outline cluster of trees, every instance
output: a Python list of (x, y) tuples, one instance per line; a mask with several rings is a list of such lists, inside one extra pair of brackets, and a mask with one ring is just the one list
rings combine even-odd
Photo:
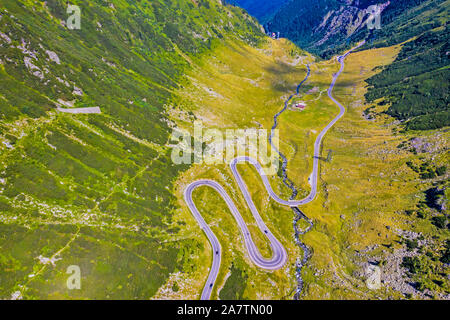
[[(342, 4), (336, 0), (322, 0), (318, 1), (298, 0), (292, 0), (282, 7), (279, 10), (265, 25), (266, 30), (281, 32), (282, 36), (288, 38), (305, 50), (321, 55), (321, 49), (316, 47), (314, 44), (324, 36), (324, 29), (319, 32), (315, 32), (316, 28), (321, 24), (325, 16), (332, 10), (337, 11)], [(339, 41), (342, 41), (341, 35)]]
[(445, 174), (447, 169), (446, 166), (442, 166), (436, 167), (432, 166), (429, 162), (423, 162), (422, 164), (418, 165), (415, 164), (411, 161), (407, 161), (406, 163), (408, 167), (412, 169), (415, 172), (419, 174), (421, 179), (432, 179)]

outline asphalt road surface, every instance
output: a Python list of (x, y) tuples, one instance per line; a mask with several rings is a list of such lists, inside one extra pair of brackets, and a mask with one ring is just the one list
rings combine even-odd
[(269, 270), (276, 270), (282, 268), (287, 259), (287, 253), (283, 246), (270, 231), (262, 220), (249, 194), (244, 182), (241, 180), (242, 185), (243, 184), (245, 189), (241, 189), (254, 217), (257, 222), (258, 226), (268, 239), (272, 248), (273, 255), (271, 259), (264, 259), (254, 243), (249, 230), (241, 215), (235, 205), (233, 201), (221, 185), (214, 181), (210, 180), (201, 180), (191, 183), (186, 189), (184, 194), (185, 200), (192, 213), (210, 241), (213, 251), (213, 263), (205, 286), (201, 296), (202, 301), (210, 298), (212, 290), (218, 274), (221, 261), (221, 247), (219, 241), (203, 218), (199, 212), (192, 199), (192, 194), (195, 189), (202, 186), (207, 186), (216, 190), (226, 202), (241, 231), (249, 255), (251, 259), (258, 267)]
[(365, 41), (356, 46), (343, 55), (336, 58), (341, 65), (339, 72), (333, 75), (332, 82), (328, 90), (328, 95), (332, 101), (339, 106), (340, 112), (320, 133), (315, 141), (314, 150), (313, 172), (311, 176), (311, 192), (307, 197), (301, 200), (284, 200), (278, 197), (273, 190), (265, 173), (258, 161), (250, 157), (238, 157), (232, 160), (230, 164), (233, 175), (260, 229), (270, 242), (273, 254), (271, 259), (264, 259), (256, 247), (251, 236), (247, 226), (231, 198), (220, 184), (211, 180), (199, 180), (192, 183), (185, 189), (184, 197), (187, 204), (193, 215), (208, 238), (213, 250), (213, 261), (207, 281), (201, 296), (202, 300), (210, 299), (211, 295), (219, 270), (221, 262), (221, 247), (217, 238), (203, 218), (194, 203), (192, 198), (192, 194), (195, 189), (202, 186), (207, 186), (212, 188), (217, 191), (226, 202), (236, 221), (241, 231), (249, 255), (254, 264), (261, 268), (269, 270), (276, 270), (282, 268), (287, 260), (287, 254), (285, 248), (270, 231), (263, 221), (252, 200), (247, 187), (237, 169), (237, 164), (243, 162), (247, 162), (253, 165), (258, 172), (268, 193), (273, 200), (280, 204), (292, 207), (303, 205), (313, 201), (317, 193), (318, 169), (319, 165), (320, 147), (324, 136), (328, 131), (345, 113), (345, 107), (333, 97), (332, 92), (338, 78), (344, 70), (344, 60), (350, 53), (363, 45)]
[(101, 113), (101, 109), (98, 107), (77, 108), (59, 108), (58, 106), (57, 111), (65, 113), (80, 114), (99, 114)]

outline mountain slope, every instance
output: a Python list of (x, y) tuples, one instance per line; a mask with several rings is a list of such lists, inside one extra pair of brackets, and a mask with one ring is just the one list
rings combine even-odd
[(450, 109), (448, 104), (449, 100), (450, 84), (449, 59), (450, 43), (449, 28), (448, 26), (429, 31), (404, 45), (399, 55), (393, 63), (385, 68), (382, 72), (367, 81), (370, 87), (366, 97), (367, 101), (373, 102), (379, 99), (383, 100), (383, 104), (389, 105), (386, 113), (395, 118), (406, 122), (406, 129), (415, 130), (432, 130), (450, 125)]
[(285, 5), (266, 25), (269, 30), (280, 31), (282, 35), (292, 40), (301, 47), (327, 58), (344, 51), (356, 42), (367, 39), (367, 43), (361, 50), (376, 47), (385, 47), (401, 43), (413, 39), (404, 48), (394, 63), (386, 67), (384, 71), (368, 81), (371, 87), (366, 96), (369, 102), (383, 98), (386, 104), (391, 104), (386, 113), (403, 122), (408, 121), (406, 128), (424, 130), (440, 128), (450, 125), (448, 101), (449, 84), (448, 27), (450, 0), (413, 0), (397, 0), (387, 1), (382, 4), (381, 21), (381, 29), (368, 30), (366, 23), (368, 15), (365, 10), (369, 5), (377, 3), (376, 1), (354, 1), (324, 0), (313, 2), (302, 0), (294, 0)]
[[(428, 0), (397, 0), (383, 1), (367, 0), (363, 1), (357, 0), (322, 0), (318, 1), (298, 0), (293, 0), (281, 8), (267, 23), (267, 28), (272, 31), (278, 31), (301, 47), (309, 51), (325, 57), (329, 57), (339, 51), (348, 47), (350, 43), (354, 43), (363, 39), (369, 34), (366, 23), (369, 16), (366, 10), (370, 5), (380, 4), (382, 9), (381, 14), (381, 30), (375, 30), (377, 38), (389, 41), (390, 45), (409, 39), (411, 34), (416, 35), (419, 28), (426, 31), (430, 23), (438, 23), (432, 15), (432, 9), (447, 1), (443, 0), (432, 1)], [(410, 28), (406, 29), (405, 22), (413, 22), (422, 13), (427, 11), (429, 15), (421, 25), (414, 23), (409, 24)], [(399, 41), (402, 36), (407, 38)]]
[[(308, 104), (304, 111), (289, 106), (280, 118), (281, 151), (289, 158), (288, 174), (299, 189), (298, 197), (308, 195), (312, 152), (318, 132), (336, 116), (336, 105), (326, 95), (333, 74), (340, 70), (337, 60), (317, 61), (285, 39), (275, 40), (264, 38), (260, 25), (240, 9), (224, 5), (218, 0), (74, 0), (81, 8), (81, 30), (67, 30), (66, 1), (0, 0), (0, 299), (142, 299), (157, 298), (198, 299), (211, 265), (210, 245), (183, 200), (184, 187), (198, 179), (215, 179), (224, 186), (247, 222), (254, 241), (265, 257), (272, 253), (263, 233), (255, 226), (242, 195), (234, 185), (228, 164), (175, 165), (171, 160), (172, 142), (170, 136), (175, 126), (192, 131), (194, 120), (201, 120), (208, 129), (272, 128), (275, 116), (305, 76), (308, 64), (312, 74), (295, 99)], [(401, 99), (415, 101), (399, 92), (427, 97), (434, 85), (410, 68), (412, 62), (441, 82), (435, 95), (446, 101), (447, 30), (433, 23), (445, 24), (447, 14), (441, 7), (442, 1), (428, 1), (412, 9), (385, 27), (396, 26), (391, 31), (374, 39), (370, 46), (385, 46), (391, 39), (409, 39), (419, 31), (425, 34), (402, 45), (358, 52), (347, 57), (345, 70), (333, 90), (337, 100), (348, 106), (346, 116), (326, 135), (321, 156), (321, 178), (319, 197), (303, 210), (314, 222), (314, 228), (301, 239), (314, 254), (299, 274), (298, 261), (304, 253), (293, 236), (293, 224), (303, 229), (303, 221), (296, 221), (290, 209), (270, 202), (260, 178), (250, 166), (239, 167), (263, 220), (290, 253), (286, 268), (269, 273), (251, 264), (238, 229), (223, 200), (212, 189), (198, 189), (194, 199), (224, 248), (222, 263), (212, 298), (237, 299), (292, 299), (300, 281), (304, 281), (303, 297), (310, 299), (357, 299), (404, 298), (406, 294), (425, 295), (403, 281), (393, 294), (390, 278), (386, 278), (387, 287), (377, 291), (367, 289), (361, 272), (368, 262), (392, 263), (393, 275), (401, 275), (397, 252), (411, 236), (419, 237), (421, 260), (408, 261), (425, 291), (438, 287), (438, 297), (448, 298), (448, 278), (444, 270), (448, 255), (441, 243), (447, 238), (445, 204), (448, 155), (448, 134), (444, 129), (416, 139), (411, 132), (393, 134), (392, 118), (381, 115), (371, 122), (362, 117), (364, 92), (377, 110), (391, 107), (392, 115), (421, 123), (434, 116), (416, 107), (407, 109)], [(327, 8), (334, 7), (337, 24), (346, 14), (345, 5), (359, 6), (363, 1), (329, 1)], [(69, 265), (81, 268), (81, 290), (71, 290), (67, 285)], [(287, 199), (291, 193), (276, 174), (269, 179), (276, 193)], [(336, 41), (336, 46), (323, 53), (328, 56), (348, 46), (337, 33), (331, 33), (328, 42)], [(101, 114), (71, 114), (75, 108), (101, 109)], [(358, 27), (349, 42), (368, 35), (364, 27)], [(320, 39), (331, 30), (325, 22)], [(446, 110), (436, 104), (437, 115)]]
[[(187, 81), (183, 76), (190, 67), (190, 60), (201, 56), (222, 41), (244, 41), (255, 45), (263, 35), (252, 18), (233, 7), (225, 7), (217, 1), (202, 0), (193, 2), (185, 0), (157, 1), (75, 1), (81, 10), (81, 30), (70, 30), (65, 26), (68, 17), (66, 1), (0, 0), (0, 155), (1, 159), (0, 228), (0, 297), (48, 298), (53, 297), (147, 299), (154, 295), (171, 273), (177, 270), (187, 271), (185, 262), (199, 253), (200, 243), (192, 238), (173, 242), (180, 226), (171, 219), (177, 203), (172, 191), (175, 179), (187, 166), (173, 164), (170, 159), (169, 139), (173, 124), (167, 113), (167, 106), (177, 97), (173, 92)], [(84, 290), (66, 290), (66, 267), (78, 264), (82, 273)], [(71, 109), (75, 107), (100, 107), (101, 114), (70, 114), (59, 112), (57, 108)]]
[(245, 9), (253, 16), (255, 17), (263, 24), (269, 20), (282, 6), (286, 4), (290, 0), (274, 0), (270, 1), (250, 0), (231, 0), (233, 1), (226, 1), (231, 4), (236, 5)]

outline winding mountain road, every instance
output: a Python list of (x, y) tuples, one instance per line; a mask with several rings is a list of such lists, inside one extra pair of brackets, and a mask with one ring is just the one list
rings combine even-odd
[(247, 162), (254, 166), (258, 172), (268, 193), (273, 200), (280, 204), (291, 207), (295, 207), (306, 204), (314, 200), (317, 193), (317, 189), (320, 148), (323, 138), (328, 131), (345, 113), (345, 107), (333, 97), (332, 92), (338, 78), (344, 69), (344, 63), (345, 59), (351, 52), (364, 45), (364, 41), (341, 56), (336, 58), (341, 65), (340, 70), (333, 77), (332, 82), (328, 90), (328, 95), (331, 100), (339, 106), (340, 112), (320, 133), (315, 141), (314, 150), (313, 172), (311, 176), (311, 191), (309, 195), (301, 200), (283, 200), (274, 192), (264, 171), (258, 161), (250, 157), (237, 157), (231, 161), (230, 166), (234, 177), (256, 221), (258, 226), (270, 242), (273, 254), (271, 259), (267, 259), (263, 258), (260, 252), (256, 247), (247, 226), (234, 203), (223, 187), (215, 181), (209, 180), (199, 180), (189, 184), (184, 193), (184, 197), (187, 204), (194, 217), (208, 238), (213, 250), (213, 261), (207, 281), (201, 296), (202, 300), (210, 299), (215, 282), (218, 274), (221, 261), (221, 247), (217, 238), (203, 218), (193, 201), (192, 196), (194, 190), (202, 186), (207, 186), (217, 191), (226, 202), (240, 228), (249, 255), (251, 259), (258, 267), (269, 270), (276, 270), (282, 268), (287, 260), (287, 254), (285, 249), (279, 241), (270, 231), (263, 221), (252, 200), (247, 187), (237, 169), (237, 164), (243, 162)]
[(247, 188), (241, 177), (237, 171), (235, 171), (243, 188), (242, 190), (246, 201), (259, 227), (268, 239), (273, 251), (273, 255), (271, 259), (264, 259), (254, 243), (249, 230), (241, 215), (235, 205), (233, 201), (221, 185), (214, 181), (210, 180), (200, 180), (190, 184), (185, 191), (184, 197), (190, 209), (200, 226), (207, 236), (211, 244), (213, 251), (213, 263), (209, 274), (208, 279), (201, 296), (202, 301), (210, 298), (214, 284), (218, 275), (221, 259), (221, 247), (217, 238), (199, 212), (192, 199), (192, 194), (195, 189), (201, 186), (207, 186), (212, 188), (218, 192), (227, 204), (237, 222), (243, 236), (246, 247), (250, 257), (254, 264), (261, 268), (269, 270), (276, 270), (281, 268), (285, 263), (287, 259), (287, 254), (285, 248), (271, 232), (262, 220), (251, 198)]

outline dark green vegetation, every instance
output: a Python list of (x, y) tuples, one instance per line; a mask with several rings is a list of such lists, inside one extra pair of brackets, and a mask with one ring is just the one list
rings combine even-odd
[(380, 103), (390, 105), (386, 113), (405, 123), (405, 129), (410, 130), (430, 130), (444, 127), (450, 125), (449, 92), (449, 47), (448, 24), (450, 1), (442, 0), (436, 1), (408, 1), (408, 10), (400, 11), (401, 7), (389, 6), (383, 14), (383, 25), (381, 30), (377, 30), (371, 35), (370, 40), (365, 48), (372, 46), (378, 47), (389, 46), (413, 39), (404, 45), (397, 59), (380, 73), (368, 80), (369, 88), (366, 98), (369, 102), (379, 99), (384, 100)]
[(406, 123), (405, 127), (409, 130), (432, 130), (450, 125), (449, 92), (449, 36), (448, 23), (450, 0), (391, 0), (389, 5), (384, 8), (381, 17), (381, 29), (368, 31), (365, 21), (368, 16), (364, 11), (367, 7), (380, 1), (356, 1), (326, 0), (315, 1), (294, 0), (281, 7), (278, 11), (267, 23), (267, 30), (281, 32), (282, 36), (288, 38), (306, 50), (328, 58), (343, 51), (363, 39), (367, 39), (367, 44), (360, 51), (373, 47), (382, 47), (395, 45), (418, 37), (405, 45), (395, 62), (368, 81), (370, 89), (365, 98), (370, 102), (384, 98), (384, 103), (390, 105), (386, 113)]
[[(381, 14), (381, 29), (368, 30), (364, 20), (358, 20), (346, 28), (348, 32), (344, 35), (335, 35), (342, 37), (336, 39), (331, 43), (325, 49), (316, 52), (324, 57), (330, 57), (341, 52), (356, 43), (367, 38), (367, 44), (359, 49), (364, 50), (373, 47), (385, 47), (395, 45), (408, 40), (425, 32), (446, 24), (448, 18), (449, 0), (391, 0), (389, 5), (385, 7)], [(374, 3), (381, 3), (378, 1), (373, 1), (369, 0), (360, 3), (357, 9), (362, 10)]]
[(231, 275), (228, 278), (224, 286), (220, 292), (219, 296), (221, 300), (239, 300), (243, 298), (243, 294), (247, 284), (247, 278), (248, 278), (247, 274), (233, 263), (230, 271)]
[(447, 26), (436, 30), (429, 31), (404, 45), (395, 62), (388, 66), (381, 72), (367, 81), (370, 86), (365, 98), (370, 102), (384, 98), (384, 103), (390, 105), (386, 113), (398, 119), (406, 122), (406, 128), (413, 130), (426, 130), (435, 129), (450, 125), (450, 112), (449, 103), (450, 83), (449, 60), (450, 44), (449, 28)]
[(263, 24), (271, 19), (273, 15), (275, 15), (282, 6), (289, 2), (289, 0), (272, 0), (268, 1), (256, 0), (226, 0), (227, 3), (239, 6), (247, 10), (249, 14), (257, 18), (259, 22)]
[[(192, 272), (193, 265), (187, 261), (201, 250), (199, 243), (191, 240), (173, 241), (181, 227), (171, 219), (177, 202), (173, 192), (173, 183), (186, 166), (175, 166), (170, 159), (171, 149), (167, 146), (171, 132), (167, 106), (177, 99), (173, 92), (184, 82), (183, 74), (190, 67), (188, 59), (196, 59), (222, 41), (244, 41), (255, 44), (261, 39), (262, 33), (252, 19), (235, 7), (225, 7), (214, 1), (165, 0), (161, 1), (118, 0), (110, 1), (96, 0), (70, 1), (81, 8), (81, 30), (70, 30), (65, 27), (67, 3), (62, 0), (35, 1), (27, 0), (0, 0), (0, 133), (1, 147), (0, 184), (0, 298), (10, 298), (14, 291), (26, 298), (101, 298), (146, 299), (153, 296), (171, 272)], [(82, 290), (67, 290), (65, 269), (70, 265), (77, 265), (81, 267)], [(56, 112), (56, 106), (66, 107), (72, 105), (76, 107), (101, 107), (102, 115), (69, 115)], [(54, 265), (42, 258), (53, 258)]]
[(448, 268), (450, 249), (450, 242), (449, 238), (450, 226), (447, 212), (447, 199), (448, 181), (444, 180), (436, 183), (438, 186), (427, 189), (424, 193), (425, 199), (419, 202), (414, 210), (406, 210), (407, 216), (417, 216), (416, 224), (425, 227), (423, 232), (417, 234), (412, 238), (404, 238), (402, 242), (404, 243), (409, 254), (403, 257), (401, 266), (405, 268), (413, 286), (428, 297), (433, 298), (433, 294), (439, 292), (448, 294), (450, 290), (448, 278)]
[[(326, 58), (341, 52), (355, 43), (369, 37), (371, 43), (361, 49), (375, 45), (379, 47), (397, 44), (438, 26), (442, 25), (442, 18), (448, 5), (448, 0), (391, 0), (389, 5), (384, 5), (381, 17), (381, 29), (371, 31), (367, 29), (366, 20), (369, 16), (366, 10), (370, 5), (388, 3), (383, 1), (369, 0), (321, 0), (317, 1), (301, 0), (291, 0), (281, 7), (266, 24), (268, 29), (272, 31), (279, 31), (284, 37), (288, 38), (304, 49)], [(247, 2), (256, 2), (249, 0), (242, 4), (243, 7), (248, 6)]]
[(440, 259), (441, 262), (444, 263), (449, 264), (450, 262), (450, 240), (447, 240), (446, 243), (445, 248), (442, 253), (443, 253), (441, 258)]

